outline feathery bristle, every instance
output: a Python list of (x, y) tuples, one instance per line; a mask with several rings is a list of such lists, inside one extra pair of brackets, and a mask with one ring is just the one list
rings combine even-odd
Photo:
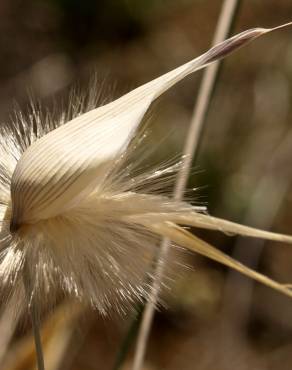
[(68, 295), (90, 304), (104, 314), (111, 311), (124, 312), (138, 301), (149, 299), (152, 264), (160, 236), (167, 237), (174, 243), (231, 267), (289, 296), (291, 292), (287, 287), (249, 269), (187, 232), (179, 225), (201, 227), (291, 243), (292, 237), (261, 231), (199, 213), (204, 209), (192, 206), (186, 202), (173, 200), (167, 191), (181, 163), (165, 163), (153, 169), (141, 169), (141, 158), (137, 160), (133, 151), (140, 141), (137, 131), (146, 112), (153, 101), (169, 88), (188, 75), (225, 56), (246, 43), (272, 30), (252, 29), (233, 37), (216, 46), (201, 56), (141, 86), (111, 103), (96, 108), (97, 89), (90, 89), (90, 96), (86, 98), (76, 95), (71, 99), (69, 111), (56, 116), (44, 113), (32, 104), (28, 116), (17, 113), (13, 125), (2, 127), (0, 134), (0, 243), (0, 280), (4, 296), (19, 295), (22, 299), (19, 308), (28, 308), (33, 301), (38, 310), (53, 303), (59, 294)]
[[(184, 211), (191, 207), (182, 203), (178, 204), (163, 195), (172, 184), (181, 162), (168, 161), (145, 171), (141, 166), (141, 159), (133, 160), (137, 146), (145, 136), (137, 136), (122, 156), (112, 161), (109, 176), (98, 180), (92, 188), (90, 195), (73, 204), (59, 216), (23, 226), (16, 232), (10, 233), (11, 212), (10, 185), (13, 172), (18, 160), (29, 145), (38, 139), (39, 135), (64, 123), (63, 117), (68, 115), (64, 113), (59, 115), (59, 121), (53, 117), (44, 118), (41, 110), (31, 104), (31, 111), (28, 117), (19, 112), (11, 128), (6, 125), (0, 137), (2, 153), (0, 192), (1, 231), (0, 274), (2, 293), (8, 298), (15, 290), (19, 296), (25, 297), (23, 289), (23, 275), (29, 263), (30, 274), (33, 278), (30, 282), (30, 297), (23, 301), (26, 308), (33, 297), (39, 308), (47, 307), (54, 303), (59, 295), (72, 296), (83, 302), (90, 304), (104, 314), (112, 311), (123, 313), (136, 306), (137, 302), (148, 299), (152, 269), (159, 237), (144, 227), (126, 220), (127, 216), (155, 212), (160, 213), (177, 212), (180, 207)], [(77, 96), (79, 109), (75, 109), (77, 105), (71, 99), (71, 105), (75, 106), (73, 118), (77, 117), (87, 109)], [(91, 95), (97, 95), (92, 87)], [(49, 126), (48, 121), (55, 123)]]

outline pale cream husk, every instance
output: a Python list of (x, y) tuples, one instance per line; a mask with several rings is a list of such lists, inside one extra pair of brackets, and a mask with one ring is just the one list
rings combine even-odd
[(71, 119), (64, 115), (56, 120), (49, 116), (44, 117), (33, 108), (28, 120), (20, 114), (12, 127), (2, 127), (0, 138), (0, 204), (1, 230), (0, 275), (2, 291), (6, 296), (17, 294), (26, 307), (33, 301), (40, 307), (53, 303), (60, 292), (89, 303), (103, 313), (113, 310), (123, 312), (140, 300), (148, 299), (152, 264), (160, 237), (167, 237), (177, 244), (235, 269), (291, 297), (291, 291), (285, 286), (247, 268), (183, 229), (183, 225), (211, 229), (291, 243), (292, 237), (258, 230), (215, 218), (201, 212), (201, 208), (194, 207), (185, 202), (176, 202), (162, 190), (172, 179), (179, 165), (164, 166), (142, 173), (135, 161), (130, 162), (133, 147), (132, 143), (142, 119), (152, 102), (165, 91), (189, 74), (225, 56), (242, 45), (272, 30), (254, 29), (235, 36), (188, 63), (134, 90), (109, 104), (96, 108), (90, 105), (76, 111)]

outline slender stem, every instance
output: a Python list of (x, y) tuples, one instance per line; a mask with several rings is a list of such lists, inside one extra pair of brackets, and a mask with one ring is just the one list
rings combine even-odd
[(144, 304), (139, 304), (137, 310), (137, 317), (132, 321), (127, 333), (123, 340), (121, 347), (120, 347), (113, 366), (112, 370), (119, 370), (121, 369), (124, 362), (129, 351), (129, 349), (131, 345), (134, 341), (136, 337), (139, 327), (139, 322), (141, 321), (141, 317), (143, 312)]
[[(222, 61), (217, 61), (205, 69), (202, 80), (200, 85), (199, 92), (192, 116), (189, 130), (187, 136), (184, 148), (184, 162), (180, 172), (178, 175), (176, 186), (174, 192), (174, 197), (178, 200), (182, 198), (187, 182), (192, 162), (197, 152), (201, 135), (207, 112), (210, 102), (212, 93), (214, 88), (220, 65), (222, 64)], [(225, 0), (222, 6), (222, 8), (217, 25), (212, 43), (212, 46), (224, 41), (228, 36), (234, 17), (237, 7), (238, 9), (239, 0)]]
[(40, 325), (38, 316), (35, 309), (34, 303), (32, 301), (30, 308), (30, 312), (32, 327), (34, 338), (35, 346), (37, 361), (37, 366), (38, 370), (45, 370), (44, 358), (43, 353), (41, 338), (40, 331)]
[(162, 241), (155, 271), (155, 276), (151, 288), (151, 294), (150, 299), (147, 303), (142, 314), (142, 317), (137, 339), (136, 350), (134, 356), (133, 370), (140, 370), (143, 364), (150, 332), (151, 326), (153, 320), (155, 308), (156, 303), (158, 299), (161, 278), (163, 275), (165, 264), (164, 262), (167, 254), (167, 250), (169, 245), (169, 239), (165, 238)]
[[(185, 189), (193, 159), (198, 147), (200, 137), (207, 111), (219, 68), (220, 62), (216, 62), (207, 68), (204, 73), (195, 107), (191, 121), (190, 127), (184, 149), (184, 161), (180, 173), (179, 172), (174, 192), (174, 198), (178, 200), (182, 198)], [(141, 370), (144, 360), (148, 340), (154, 315), (155, 307), (159, 293), (160, 286), (160, 282), (164, 272), (165, 263), (170, 245), (169, 239), (163, 239), (159, 253), (157, 266), (155, 272), (155, 277), (152, 286), (151, 297), (145, 308), (142, 318), (141, 324), (137, 340), (136, 350), (134, 355), (133, 370)], [(240, 0), (224, 0), (214, 36), (213, 45), (223, 41), (228, 35), (239, 1)]]
[(24, 265), (24, 271), (23, 282), (25, 291), (26, 299), (28, 303), (28, 307), (30, 318), (31, 318), (32, 328), (34, 338), (36, 354), (37, 364), (37, 370), (45, 370), (44, 358), (43, 353), (41, 337), (40, 332), (40, 322), (38, 313), (36, 307), (34, 296), (32, 292), (33, 281), (32, 277), (32, 273), (28, 266), (27, 260)]

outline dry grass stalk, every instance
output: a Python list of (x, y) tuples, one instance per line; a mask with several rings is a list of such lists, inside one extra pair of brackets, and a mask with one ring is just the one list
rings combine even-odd
[[(185, 231), (182, 226), (187, 225), (292, 243), (292, 237), (258, 230), (202, 214), (202, 207), (197, 207), (169, 196), (165, 192), (165, 184), (172, 180), (179, 164), (162, 166), (151, 171), (136, 171), (140, 161), (129, 161), (137, 131), (147, 110), (155, 99), (188, 75), (213, 63), (258, 37), (287, 25), (272, 29), (257, 28), (245, 31), (217, 45), (199, 57), (137, 88), (116, 100), (98, 108), (92, 107), (92, 99), (86, 100), (87, 104), (80, 104), (80, 96), (76, 105), (72, 101), (71, 114), (63, 114), (57, 118), (49, 115), (42, 115), (33, 105), (32, 114), (25, 118), (20, 112), (13, 126), (1, 127), (0, 144), (1, 155), (0, 170), (0, 235), (2, 243), (0, 269), (1, 288), (4, 296), (18, 298), (19, 310), (33, 310), (33, 324), (37, 320), (43, 307), (52, 306), (60, 293), (87, 303), (104, 315), (116, 310), (122, 314), (141, 301), (151, 298), (151, 290), (142, 277), (151, 273), (151, 262), (155, 252), (155, 242), (162, 236), (169, 238), (175, 243), (229, 266), (291, 297), (289, 288), (251, 270)], [(39, 356), (39, 369), (43, 368), (39, 332), (35, 330), (36, 346)]]
[[(174, 198), (180, 200), (182, 198), (186, 185), (193, 159), (197, 150), (200, 136), (209, 104), (211, 95), (216, 79), (220, 63), (219, 61), (208, 67), (204, 72), (197, 99), (192, 117), (183, 152), (184, 152), (183, 164), (177, 178), (174, 193)], [(156, 267), (154, 279), (152, 286), (151, 298), (147, 303), (142, 318), (135, 351), (133, 366), (133, 370), (140, 370), (143, 364), (154, 315), (159, 293), (159, 289), (164, 269), (164, 265), (170, 245), (170, 241), (164, 238), (161, 244), (158, 259), (159, 262)], [(224, 0), (214, 35), (212, 45), (215, 45), (225, 40), (229, 33), (230, 28), (239, 0)]]

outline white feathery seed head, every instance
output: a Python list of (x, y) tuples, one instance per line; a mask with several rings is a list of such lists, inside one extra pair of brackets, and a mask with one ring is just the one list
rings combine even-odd
[(57, 121), (48, 115), (43, 116), (32, 105), (31, 114), (25, 119), (20, 113), (12, 126), (2, 127), (0, 135), (0, 286), (4, 295), (20, 295), (24, 308), (34, 301), (40, 308), (53, 303), (60, 292), (90, 304), (104, 314), (111, 310), (122, 312), (138, 301), (148, 298), (152, 264), (160, 236), (166, 236), (175, 243), (236, 269), (288, 295), (292, 295), (288, 288), (245, 267), (183, 229), (180, 225), (187, 225), (288, 242), (292, 241), (291, 237), (257, 230), (212, 217), (185, 202), (178, 202), (163, 193), (163, 188), (177, 170), (180, 164), (159, 167), (151, 171), (137, 172), (135, 163), (128, 163), (139, 125), (152, 102), (169, 88), (189, 74), (223, 57), (253, 39), (272, 30), (264, 29), (252, 29), (233, 37), (216, 46), (201, 56), (99, 108), (88, 106), (74, 113), (72, 119), (67, 119), (65, 114)]

